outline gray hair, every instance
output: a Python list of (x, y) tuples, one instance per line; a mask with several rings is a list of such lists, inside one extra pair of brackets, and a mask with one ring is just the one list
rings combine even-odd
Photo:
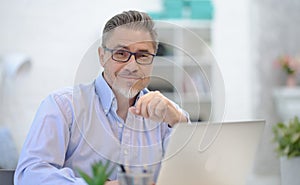
[(154, 23), (153, 21), (147, 13), (136, 11), (131, 10), (129, 11), (125, 11), (121, 13), (116, 15), (109, 20), (107, 22), (103, 30), (102, 37), (102, 46), (104, 47), (106, 42), (110, 37), (113, 30), (114, 29), (120, 26), (125, 26), (125, 28), (127, 28), (135, 30), (143, 30), (150, 33), (151, 37), (153, 40), (153, 45), (155, 49), (156, 50), (157, 50), (158, 44), (157, 37), (157, 33), (154, 27)]

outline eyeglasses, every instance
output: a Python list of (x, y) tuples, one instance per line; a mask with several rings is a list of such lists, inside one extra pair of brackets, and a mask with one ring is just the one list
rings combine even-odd
[(109, 51), (110, 51), (112, 55), (111, 54), (112, 59), (118, 62), (122, 62), (125, 63), (129, 61), (132, 55), (134, 55), (135, 59), (136, 62), (141, 65), (148, 65), (152, 64), (155, 54), (152, 54), (148, 52), (131, 52), (126, 50), (120, 49), (112, 49), (105, 47), (104, 46), (104, 50)]

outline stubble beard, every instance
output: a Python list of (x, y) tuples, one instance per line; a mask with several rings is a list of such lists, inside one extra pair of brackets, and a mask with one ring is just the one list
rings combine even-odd
[(133, 83), (127, 82), (121, 82), (121, 80), (115, 80), (113, 84), (112, 89), (116, 92), (128, 99), (134, 98), (141, 90), (148, 86), (148, 85), (150, 81), (150, 77), (145, 77), (140, 79), (139, 79)]

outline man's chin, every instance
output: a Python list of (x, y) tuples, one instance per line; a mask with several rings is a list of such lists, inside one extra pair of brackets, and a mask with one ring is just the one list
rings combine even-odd
[(127, 89), (119, 88), (118, 87), (117, 92), (123, 96), (128, 99), (134, 98), (139, 92), (141, 90), (135, 89)]
[(149, 84), (149, 79), (151, 78), (143, 78), (142, 80), (140, 79), (141, 80), (126, 81), (126, 82), (124, 81), (120, 83), (120, 81), (116, 82), (113, 86), (116, 92), (120, 93), (122, 95), (127, 98), (133, 98), (143, 89)]

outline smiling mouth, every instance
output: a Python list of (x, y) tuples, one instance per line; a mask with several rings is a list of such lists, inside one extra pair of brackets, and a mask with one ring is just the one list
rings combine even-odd
[(145, 78), (143, 77), (129, 75), (118, 75), (118, 77), (119, 77), (132, 80), (140, 80)]

